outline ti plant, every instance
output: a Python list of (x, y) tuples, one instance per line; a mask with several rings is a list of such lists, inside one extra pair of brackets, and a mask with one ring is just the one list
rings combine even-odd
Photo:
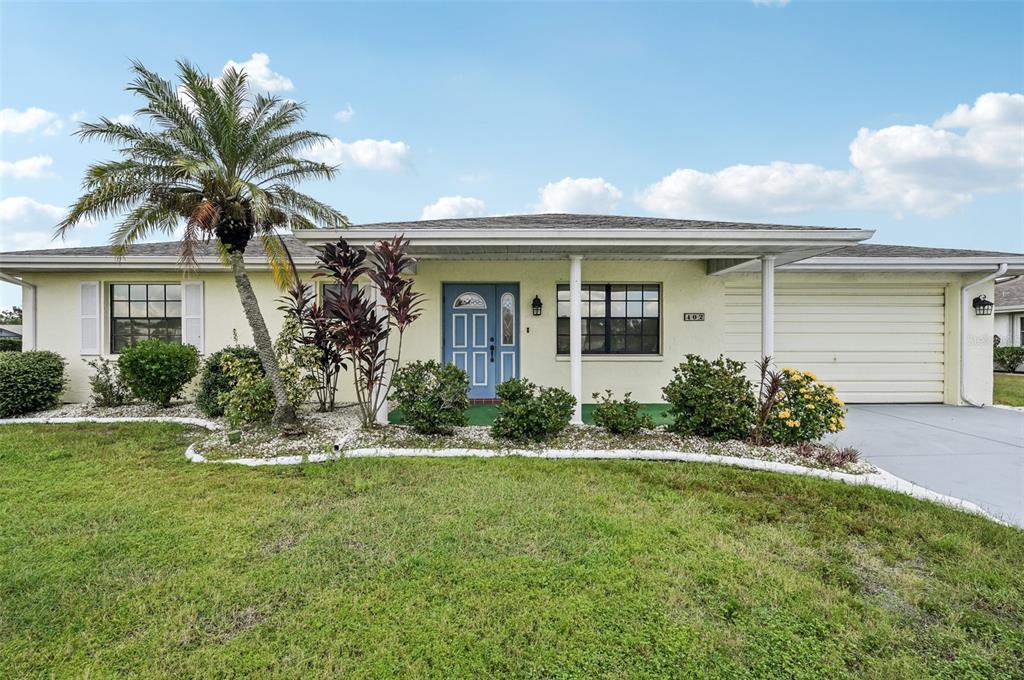
[(299, 328), (297, 342), (314, 350), (313, 365), (308, 367), (315, 381), (314, 392), (317, 398), (320, 411), (334, 411), (337, 383), (342, 370), (346, 368), (344, 361), (345, 355), (332, 333), (332, 320), (324, 305), (317, 302), (314, 290), (296, 276), (292, 284), (283, 297), (278, 299), (282, 304), (279, 309), (294, 318)]
[(784, 373), (773, 368), (773, 357), (765, 356), (756, 363), (760, 377), (758, 396), (758, 404), (755, 422), (751, 437), (755, 445), (764, 445), (770, 443), (767, 428), (769, 421), (779, 401), (783, 396), (782, 388), (784, 379)]
[[(415, 260), (407, 255), (408, 241), (403, 235), (392, 239), (380, 241), (366, 249), (353, 247), (344, 240), (322, 246), (318, 257), (321, 268), (314, 277), (331, 279), (338, 284), (338, 292), (326, 295), (324, 305), (329, 336), (342, 356), (351, 364), (357, 402), (363, 427), (374, 427), (378, 413), (387, 401), (390, 390), (390, 377), (400, 364), (402, 343), (405, 331), (420, 315), (421, 293), (414, 291), (412, 280), (403, 276), (412, 270)], [(356, 283), (365, 277), (375, 285), (376, 293), (373, 297)]]

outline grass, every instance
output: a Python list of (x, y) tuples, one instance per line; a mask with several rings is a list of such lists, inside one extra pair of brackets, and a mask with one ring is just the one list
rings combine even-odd
[(818, 480), (712, 466), (625, 461), (552, 461), (521, 459), (352, 459), (330, 464), (258, 469), (185, 463), (182, 454), (187, 432), (167, 424), (5, 426), (0, 435), (0, 676), (149, 677), (693, 677), (822, 678), (1019, 677), (1024, 658), (1024, 532), (884, 491)]
[[(488, 426), (492, 424), (497, 414), (497, 406), (493, 404), (472, 404), (467, 412), (469, 426)], [(668, 424), (672, 419), (666, 414), (670, 405), (663, 403), (641, 404), (641, 411), (650, 414), (656, 425)], [(583, 421), (587, 424), (593, 424), (593, 412), (596, 404), (583, 404)], [(397, 409), (390, 413), (389, 419), (392, 424), (403, 424), (401, 411)]]
[(1024, 406), (1024, 374), (994, 373), (994, 384), (993, 397), (994, 403), (1012, 406)]

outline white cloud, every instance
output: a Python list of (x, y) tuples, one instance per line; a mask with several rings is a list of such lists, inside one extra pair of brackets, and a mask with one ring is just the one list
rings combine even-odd
[(79, 239), (53, 240), (52, 232), (24, 231), (12, 232), (5, 230), (0, 233), (0, 252), (76, 247), (82, 244)]
[(479, 217), (486, 215), (486, 205), (481, 199), (459, 195), (441, 197), (434, 203), (424, 207), (421, 214), (420, 220), (452, 219), (456, 218)]
[(351, 105), (352, 104), (347, 104), (345, 109), (339, 111), (334, 115), (335, 119), (342, 123), (346, 123), (352, 120), (354, 116), (354, 110)]
[(64, 217), (65, 209), (59, 206), (42, 203), (26, 196), (14, 196), (0, 200), (0, 224), (5, 226), (16, 225), (26, 226), (31, 225), (37, 225), (41, 223), (55, 223)]
[(111, 118), (112, 122), (120, 124), (127, 125), (134, 123), (135, 119), (133, 114), (123, 113)]
[(691, 169), (679, 169), (646, 188), (636, 196), (637, 203), (650, 212), (672, 216), (711, 217), (730, 217), (769, 214), (792, 214), (845, 203), (850, 193), (857, 190), (860, 182), (855, 172), (847, 171), (830, 171), (813, 164), (795, 164), (779, 161), (766, 165), (735, 165), (711, 174)]
[(692, 169), (679, 169), (637, 193), (636, 202), (651, 213), (682, 217), (728, 217), (799, 213), (822, 208), (874, 208), (939, 217), (971, 202), (977, 193), (1019, 191), (1024, 185), (1024, 94), (988, 93), (979, 97), (973, 105), (961, 104), (931, 124), (900, 125), (874, 130), (861, 128), (850, 146), (850, 168), (838, 170), (779, 161), (764, 165), (734, 165), (710, 174)]
[(784, 7), (789, 4), (790, 0), (752, 0), (753, 4), (763, 6)]
[(573, 178), (567, 177), (557, 182), (549, 183), (539, 190), (540, 202), (534, 206), (534, 210), (539, 213), (604, 213), (613, 211), (618, 201), (622, 196), (622, 192), (616, 187), (602, 178)]
[(79, 122), (83, 120), (87, 112), (84, 110), (78, 110), (71, 114), (70, 119), (73, 122)]
[(970, 202), (977, 193), (1012, 191), (1024, 188), (1024, 94), (988, 93), (979, 97), (973, 106), (962, 104), (940, 118), (932, 125), (898, 125), (876, 130), (862, 128), (850, 146), (850, 162), (863, 174), (868, 202), (904, 211), (936, 216), (944, 215)]
[(16, 161), (8, 161), (0, 160), (0, 177), (10, 177), (16, 179), (37, 179), (49, 176), (47, 168), (53, 164), (53, 159), (48, 156), (35, 156), (23, 159)]
[(267, 92), (290, 91), (294, 88), (293, 82), (287, 77), (273, 71), (269, 68), (270, 58), (266, 53), (256, 52), (245, 62), (236, 62), (230, 59), (223, 68), (224, 72), (230, 68), (246, 72), (251, 85), (256, 88)]
[(334, 165), (347, 163), (355, 166), (381, 170), (398, 170), (406, 168), (411, 164), (411, 148), (405, 142), (385, 140), (364, 139), (346, 143), (337, 138), (332, 138), (308, 150), (305, 155), (310, 159)]
[(11, 108), (0, 109), (0, 133), (8, 133), (21, 134), (41, 129), (44, 134), (51, 135), (55, 134), (63, 127), (63, 123), (55, 113), (36, 107), (31, 107), (21, 111)]

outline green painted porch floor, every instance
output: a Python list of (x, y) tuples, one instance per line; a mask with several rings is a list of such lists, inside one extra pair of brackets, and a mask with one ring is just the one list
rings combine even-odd
[[(493, 404), (473, 404), (468, 411), (468, 424), (472, 426), (488, 426), (492, 424), (497, 413), (497, 406)], [(670, 420), (667, 414), (669, 406), (664, 403), (641, 404), (641, 410), (651, 416), (656, 425), (668, 424)], [(583, 419), (586, 424), (593, 424), (593, 412), (596, 404), (583, 404)], [(402, 424), (402, 417), (400, 409), (391, 412), (389, 419), (392, 424)]]

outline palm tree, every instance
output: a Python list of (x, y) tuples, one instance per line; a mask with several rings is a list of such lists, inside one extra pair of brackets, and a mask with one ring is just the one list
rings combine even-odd
[(179, 258), (184, 269), (194, 268), (197, 244), (211, 240), (217, 242), (222, 260), (230, 267), (264, 370), (272, 385), (276, 403), (273, 424), (286, 428), (298, 424), (294, 408), (289, 404), (273, 345), (242, 259), (250, 240), (259, 239), (277, 283), (283, 287), (292, 279), (291, 260), (277, 230), (283, 228), (347, 227), (345, 215), (293, 188), (304, 179), (332, 179), (337, 167), (295, 157), (302, 151), (328, 138), (320, 133), (292, 129), (304, 116), (302, 104), (250, 91), (245, 73), (228, 68), (217, 81), (183, 60), (178, 62), (180, 89), (135, 61), (132, 67), (134, 79), (126, 89), (146, 100), (135, 115), (151, 122), (149, 129), (101, 118), (98, 123), (83, 123), (76, 134), (83, 139), (97, 138), (118, 145), (121, 159), (90, 165), (83, 180), (84, 192), (55, 231), (61, 237), (82, 220), (124, 215), (110, 237), (116, 253), (123, 254), (133, 243), (159, 232), (173, 234), (183, 225)]

